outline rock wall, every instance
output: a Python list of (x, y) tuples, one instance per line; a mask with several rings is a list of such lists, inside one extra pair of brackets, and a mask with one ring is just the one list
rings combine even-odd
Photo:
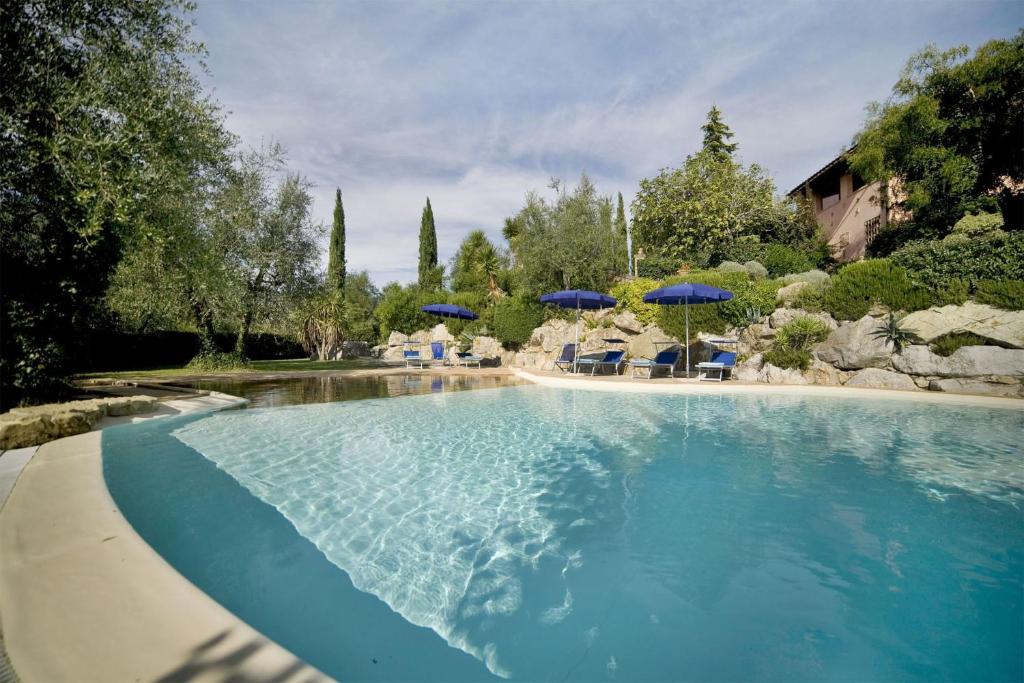
[(105, 416), (119, 416), (153, 412), (157, 406), (157, 399), (146, 396), (131, 396), (94, 399), (13, 409), (9, 412), (0, 415), (0, 450), (19, 448), (41, 444), (49, 441), (90, 431), (95, 424)]

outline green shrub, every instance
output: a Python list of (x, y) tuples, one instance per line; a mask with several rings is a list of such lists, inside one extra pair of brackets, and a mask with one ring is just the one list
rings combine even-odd
[(660, 279), (676, 273), (679, 269), (681, 264), (677, 260), (656, 256), (649, 256), (637, 262), (637, 269), (636, 276), (643, 278), (649, 278)]
[(189, 370), (204, 372), (218, 372), (244, 369), (250, 366), (250, 360), (238, 352), (205, 351), (198, 354), (190, 360), (186, 367)]
[(757, 260), (766, 268), (770, 277), (779, 277), (792, 273), (798, 273), (811, 270), (816, 264), (812, 262), (805, 253), (787, 245), (777, 244), (764, 245), (762, 252)]
[(647, 278), (635, 278), (637, 279), (620, 281), (614, 285), (610, 293), (618, 301), (617, 310), (630, 310), (642, 324), (646, 325), (654, 322), (657, 318), (659, 306), (652, 304), (643, 303), (643, 294), (661, 286), (659, 281)]
[(964, 346), (972, 346), (985, 345), (988, 343), (986, 339), (972, 333), (953, 333), (942, 336), (933, 341), (929, 348), (936, 354), (945, 357), (952, 355), (955, 351)]
[(928, 290), (911, 282), (906, 270), (885, 259), (871, 259), (847, 265), (833, 277), (823, 293), (823, 308), (839, 320), (855, 320), (865, 316), (874, 304), (880, 303), (892, 310), (914, 311), (926, 308), (933, 304), (934, 298)]
[(520, 296), (510, 296), (497, 301), (493, 308), (493, 334), (502, 344), (511, 348), (515, 348), (529, 341), (534, 329), (542, 324), (545, 318), (545, 312), (543, 307), (532, 299)]
[(724, 261), (717, 266), (717, 270), (724, 272), (746, 272), (746, 270), (742, 264), (734, 261)]
[(1024, 310), (1024, 281), (1018, 280), (982, 280), (977, 283), (975, 297), (976, 301), (1006, 310)]
[(980, 213), (976, 214), (967, 214), (956, 223), (951, 232), (943, 241), (947, 243), (952, 243), (981, 238), (1004, 235), (1002, 228), (1004, 223), (1002, 213)]
[(754, 260), (750, 260), (743, 264), (743, 268), (750, 277), (755, 280), (764, 280), (768, 278), (768, 270), (760, 263)]
[(783, 325), (778, 331), (774, 341), (775, 345), (797, 350), (809, 350), (811, 346), (826, 339), (830, 332), (829, 327), (819, 319), (808, 316), (800, 316)]
[(787, 285), (797, 282), (807, 282), (813, 285), (817, 285), (821, 286), (825, 284), (830, 280), (830, 276), (826, 272), (815, 269), (804, 272), (789, 274), (781, 278), (782, 284)]
[(821, 284), (810, 283), (805, 287), (798, 291), (792, 303), (793, 307), (805, 310), (809, 312), (820, 312), (824, 310), (824, 292), (827, 285)]
[(1024, 230), (1015, 232), (958, 242), (952, 244), (939, 241), (919, 241), (910, 243), (892, 253), (890, 260), (893, 264), (905, 268), (914, 283), (938, 292), (949, 286), (950, 281), (956, 279), (964, 280), (970, 287), (975, 288), (980, 280), (1024, 280)]
[(763, 361), (779, 368), (805, 370), (809, 368), (812, 359), (810, 350), (794, 349), (776, 344), (763, 353)]
[[(730, 327), (737, 327), (746, 324), (746, 311), (753, 308), (762, 311), (774, 311), (778, 283), (770, 280), (754, 281), (745, 273), (728, 273), (717, 271), (696, 271), (685, 276), (678, 276), (666, 279), (662, 285), (669, 285), (683, 282), (707, 284), (730, 291), (734, 294), (734, 299), (718, 304), (693, 305), (689, 306), (691, 337), (697, 330), (721, 335)], [(658, 306), (657, 319), (658, 325), (671, 336), (681, 339), (684, 335), (685, 319), (683, 306)]]

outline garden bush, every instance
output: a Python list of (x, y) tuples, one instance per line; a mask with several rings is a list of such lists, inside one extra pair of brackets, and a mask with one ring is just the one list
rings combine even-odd
[[(765, 312), (774, 310), (778, 283), (770, 280), (754, 281), (745, 273), (731, 273), (716, 271), (696, 271), (685, 276), (678, 276), (666, 279), (663, 284), (668, 285), (684, 282), (707, 284), (733, 292), (734, 298), (720, 304), (690, 305), (690, 323), (691, 335), (697, 331), (719, 334), (723, 333), (730, 327), (738, 327), (747, 324), (747, 309), (755, 309)], [(665, 332), (677, 338), (682, 338), (685, 328), (684, 306), (658, 306), (657, 322)]]
[(743, 264), (743, 268), (750, 277), (755, 280), (763, 280), (767, 279), (769, 274), (767, 269), (760, 263), (754, 260), (750, 260)]
[(493, 334), (504, 345), (510, 348), (516, 348), (529, 341), (534, 329), (542, 324), (546, 317), (544, 308), (532, 299), (521, 296), (510, 296), (497, 301), (493, 308)]
[(943, 336), (933, 341), (930, 347), (935, 354), (945, 357), (951, 356), (958, 349), (965, 346), (987, 345), (988, 341), (984, 338), (972, 333), (952, 333)]
[(977, 214), (967, 214), (954, 225), (951, 233), (944, 238), (944, 243), (955, 243), (972, 239), (1001, 236), (1006, 236), (1002, 229), (1004, 223), (1002, 213), (979, 213)]
[(800, 316), (783, 325), (779, 330), (772, 346), (764, 353), (764, 361), (781, 368), (807, 370), (811, 361), (810, 349), (813, 345), (826, 339), (830, 332), (828, 326), (820, 320), (809, 316)]
[(185, 368), (189, 370), (203, 372), (218, 372), (244, 369), (250, 366), (250, 360), (238, 352), (203, 351), (191, 359)]
[(733, 261), (723, 261), (717, 266), (717, 270), (724, 272), (747, 272), (743, 264)]
[(1018, 280), (982, 280), (977, 283), (975, 294), (975, 298), (977, 302), (989, 305), (1006, 310), (1024, 310), (1024, 281)]
[(882, 304), (892, 310), (914, 311), (926, 308), (934, 303), (934, 296), (926, 288), (915, 284), (911, 281), (906, 270), (885, 259), (872, 259), (846, 265), (832, 278), (824, 291), (822, 299), (823, 309), (839, 320), (855, 320), (865, 316), (875, 303)]
[(635, 278), (637, 279), (620, 281), (614, 285), (610, 293), (618, 301), (617, 310), (630, 310), (642, 324), (646, 325), (654, 322), (657, 318), (659, 306), (642, 302), (644, 294), (661, 286), (660, 281), (647, 278)]
[(769, 275), (774, 278), (793, 273), (809, 271), (818, 264), (812, 262), (804, 252), (783, 244), (768, 244), (763, 247), (762, 252), (757, 260), (767, 269)]
[(939, 241), (919, 241), (910, 243), (892, 253), (890, 260), (893, 264), (905, 268), (913, 282), (937, 292), (948, 286), (951, 280), (957, 279), (964, 280), (971, 288), (975, 288), (980, 280), (1024, 280), (1024, 232), (1019, 231), (992, 236), (950, 243)]
[(828, 283), (819, 284), (809, 283), (808, 286), (801, 289), (794, 298), (792, 303), (793, 307), (805, 310), (809, 312), (820, 312), (824, 310), (824, 293)]
[(656, 256), (649, 256), (638, 261), (636, 268), (638, 277), (660, 279), (675, 274), (679, 269), (681, 264), (676, 260), (668, 258)]
[(822, 286), (830, 280), (830, 276), (826, 272), (815, 269), (804, 272), (789, 274), (781, 278), (782, 284), (787, 285), (797, 282), (807, 282), (813, 285), (817, 285)]

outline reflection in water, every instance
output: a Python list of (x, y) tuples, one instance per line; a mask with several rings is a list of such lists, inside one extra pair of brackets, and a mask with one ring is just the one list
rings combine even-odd
[(457, 375), (411, 374), (318, 376), (264, 380), (221, 380), (196, 382), (190, 385), (198, 389), (221, 392), (248, 399), (252, 408), (277, 407), (300, 404), (323, 403), (343, 401), (490, 388), (520, 384), (519, 380), (509, 377), (474, 375)]

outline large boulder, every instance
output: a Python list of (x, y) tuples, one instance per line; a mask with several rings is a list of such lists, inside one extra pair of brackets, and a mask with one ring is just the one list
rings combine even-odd
[(777, 292), (777, 302), (788, 306), (795, 300), (800, 291), (809, 286), (811, 283), (800, 281), (782, 287)]
[(944, 379), (931, 380), (928, 386), (929, 390), (953, 393), (974, 394), (1008, 398), (1024, 398), (1024, 385), (1017, 383), (988, 382), (965, 378), (948, 378)]
[(834, 330), (838, 328), (838, 323), (826, 312), (812, 313), (802, 309), (781, 308), (775, 310), (769, 317), (769, 323), (772, 329), (779, 329), (784, 325), (798, 318), (809, 317), (820, 321), (830, 330)]
[(982, 304), (969, 302), (961, 306), (953, 305), (938, 307), (912, 313), (903, 318), (902, 326), (926, 343), (951, 333), (970, 332), (1002, 346), (1020, 349), (1024, 348), (1024, 311), (1006, 311)]
[(808, 380), (803, 375), (800, 370), (794, 369), (781, 368), (765, 362), (758, 375), (758, 381), (771, 384), (804, 385), (808, 384)]
[(402, 346), (405, 342), (409, 341), (409, 336), (398, 331), (392, 331), (389, 336), (386, 344), (391, 347)]
[(813, 359), (808, 369), (803, 372), (803, 375), (809, 384), (836, 386), (844, 384), (847, 380), (851, 373), (836, 369), (832, 364), (824, 362), (818, 359)]
[(995, 375), (1024, 377), (1024, 350), (1003, 348), (994, 346), (966, 346), (958, 349), (947, 358), (933, 353), (926, 345), (911, 345), (892, 357), (892, 366), (902, 372), (915, 375), (946, 377), (975, 377)]
[(853, 374), (844, 385), (848, 387), (874, 388), (918, 391), (919, 388), (912, 378), (907, 375), (889, 370), (877, 368), (865, 368)]
[(5, 450), (26, 447), (46, 442), (53, 438), (49, 421), (42, 414), (32, 415), (15, 415), (9, 413), (0, 415), (0, 450)]
[(385, 349), (381, 355), (380, 358), (385, 361), (399, 361), (404, 360), (405, 345), (399, 346), (390, 346)]
[(446, 325), (443, 323), (439, 323), (430, 330), (429, 341), (437, 341), (450, 342), (455, 340), (448, 330)]
[(613, 318), (612, 323), (616, 328), (627, 334), (634, 335), (640, 334), (644, 329), (644, 325), (638, 320), (633, 312), (628, 310), (624, 310)]
[(603, 340), (608, 339), (620, 339), (624, 336), (616, 327), (600, 327), (585, 332), (581, 338), (581, 351), (585, 352), (608, 348), (609, 344)]
[(575, 329), (568, 325), (556, 325), (555, 323), (565, 321), (550, 321), (533, 330), (528, 346), (538, 348), (546, 353), (556, 352), (562, 348), (563, 344), (573, 342), (575, 338)]
[(496, 338), (488, 336), (476, 336), (473, 340), (472, 349), (472, 353), (482, 358), (489, 359), (500, 358), (504, 350), (501, 344)]
[(891, 354), (891, 349), (888, 343), (872, 334), (880, 328), (881, 324), (878, 319), (867, 315), (857, 321), (845, 323), (833, 331), (826, 340), (817, 346), (814, 351), (814, 356), (843, 370), (857, 370), (867, 368), (883, 368), (889, 365)]
[(632, 358), (653, 358), (661, 351), (670, 348), (672, 343), (678, 343), (674, 339), (666, 334), (656, 325), (651, 324), (644, 331), (628, 340), (627, 347), (627, 354)]

